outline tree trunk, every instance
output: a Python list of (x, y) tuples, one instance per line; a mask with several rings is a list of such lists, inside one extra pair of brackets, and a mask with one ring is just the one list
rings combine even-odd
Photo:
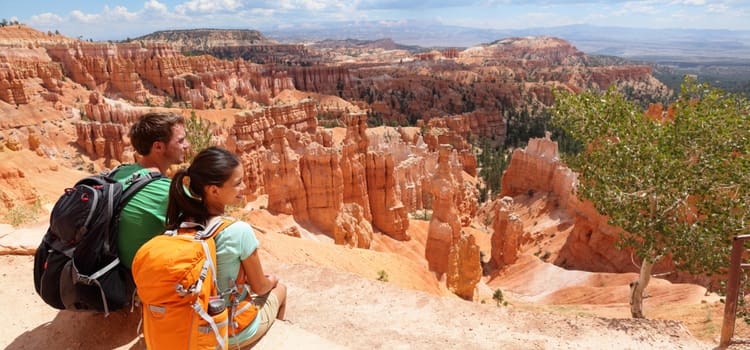
[(640, 271), (639, 280), (631, 282), (630, 286), (631, 294), (630, 300), (631, 312), (631, 316), (634, 318), (645, 318), (643, 311), (643, 302), (644, 292), (650, 280), (654, 262), (649, 259), (644, 259)]

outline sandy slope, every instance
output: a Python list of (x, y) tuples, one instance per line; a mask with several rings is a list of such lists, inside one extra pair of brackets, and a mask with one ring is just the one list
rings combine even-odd
[[(369, 279), (350, 273), (306, 265), (269, 262), (266, 267), (282, 275), (289, 288), (288, 320), (279, 324), (254, 348), (259, 349), (337, 349), (431, 349), (440, 348), (463, 349), (599, 349), (606, 344), (611, 349), (711, 349), (711, 345), (695, 340), (681, 323), (672, 321), (595, 318), (580, 316), (567, 317), (543, 312), (531, 312), (509, 307), (472, 303), (452, 297), (440, 297), (428, 293), (401, 288), (393, 284)], [(0, 345), (8, 349), (144, 349), (136, 333), (138, 321), (137, 313), (116, 313), (107, 318), (100, 315), (56, 311), (44, 305), (34, 293), (30, 272), (33, 259), (29, 256), (0, 256), (0, 266), (5, 286), (0, 291), (0, 305), (5, 315), (5, 325), (0, 332)]]

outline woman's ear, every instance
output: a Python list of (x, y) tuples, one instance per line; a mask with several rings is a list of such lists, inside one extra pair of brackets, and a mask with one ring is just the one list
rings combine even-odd
[(207, 185), (204, 187), (204, 191), (205, 195), (213, 197), (217, 195), (218, 195), (219, 189), (220, 188), (216, 185), (212, 184), (211, 185)]

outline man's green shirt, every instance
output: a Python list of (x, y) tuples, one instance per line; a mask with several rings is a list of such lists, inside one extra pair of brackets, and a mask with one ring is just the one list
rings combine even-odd
[[(151, 182), (132, 197), (122, 210), (119, 225), (119, 231), (117, 240), (119, 257), (122, 265), (130, 269), (134, 256), (141, 245), (156, 235), (161, 234), (165, 229), (165, 218), (168, 199), (169, 188), (171, 180), (165, 177)], [(114, 178), (122, 182), (137, 172), (148, 175), (149, 170), (136, 163), (124, 166), (116, 172)]]

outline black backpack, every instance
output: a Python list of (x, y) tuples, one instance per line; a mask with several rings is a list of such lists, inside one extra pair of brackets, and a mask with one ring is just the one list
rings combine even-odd
[(103, 312), (108, 315), (110, 311), (121, 309), (131, 302), (134, 286), (130, 271), (121, 265), (118, 257), (117, 240), (118, 226), (121, 209), (134, 194), (152, 181), (163, 177), (162, 173), (154, 172), (142, 175), (138, 172), (123, 182), (116, 181), (112, 176), (119, 168), (112, 171), (84, 178), (77, 182), (74, 187), (65, 189), (65, 193), (58, 199), (50, 215), (50, 225), (35, 253), (34, 270), (34, 282), (36, 291), (48, 305), (58, 309)]

